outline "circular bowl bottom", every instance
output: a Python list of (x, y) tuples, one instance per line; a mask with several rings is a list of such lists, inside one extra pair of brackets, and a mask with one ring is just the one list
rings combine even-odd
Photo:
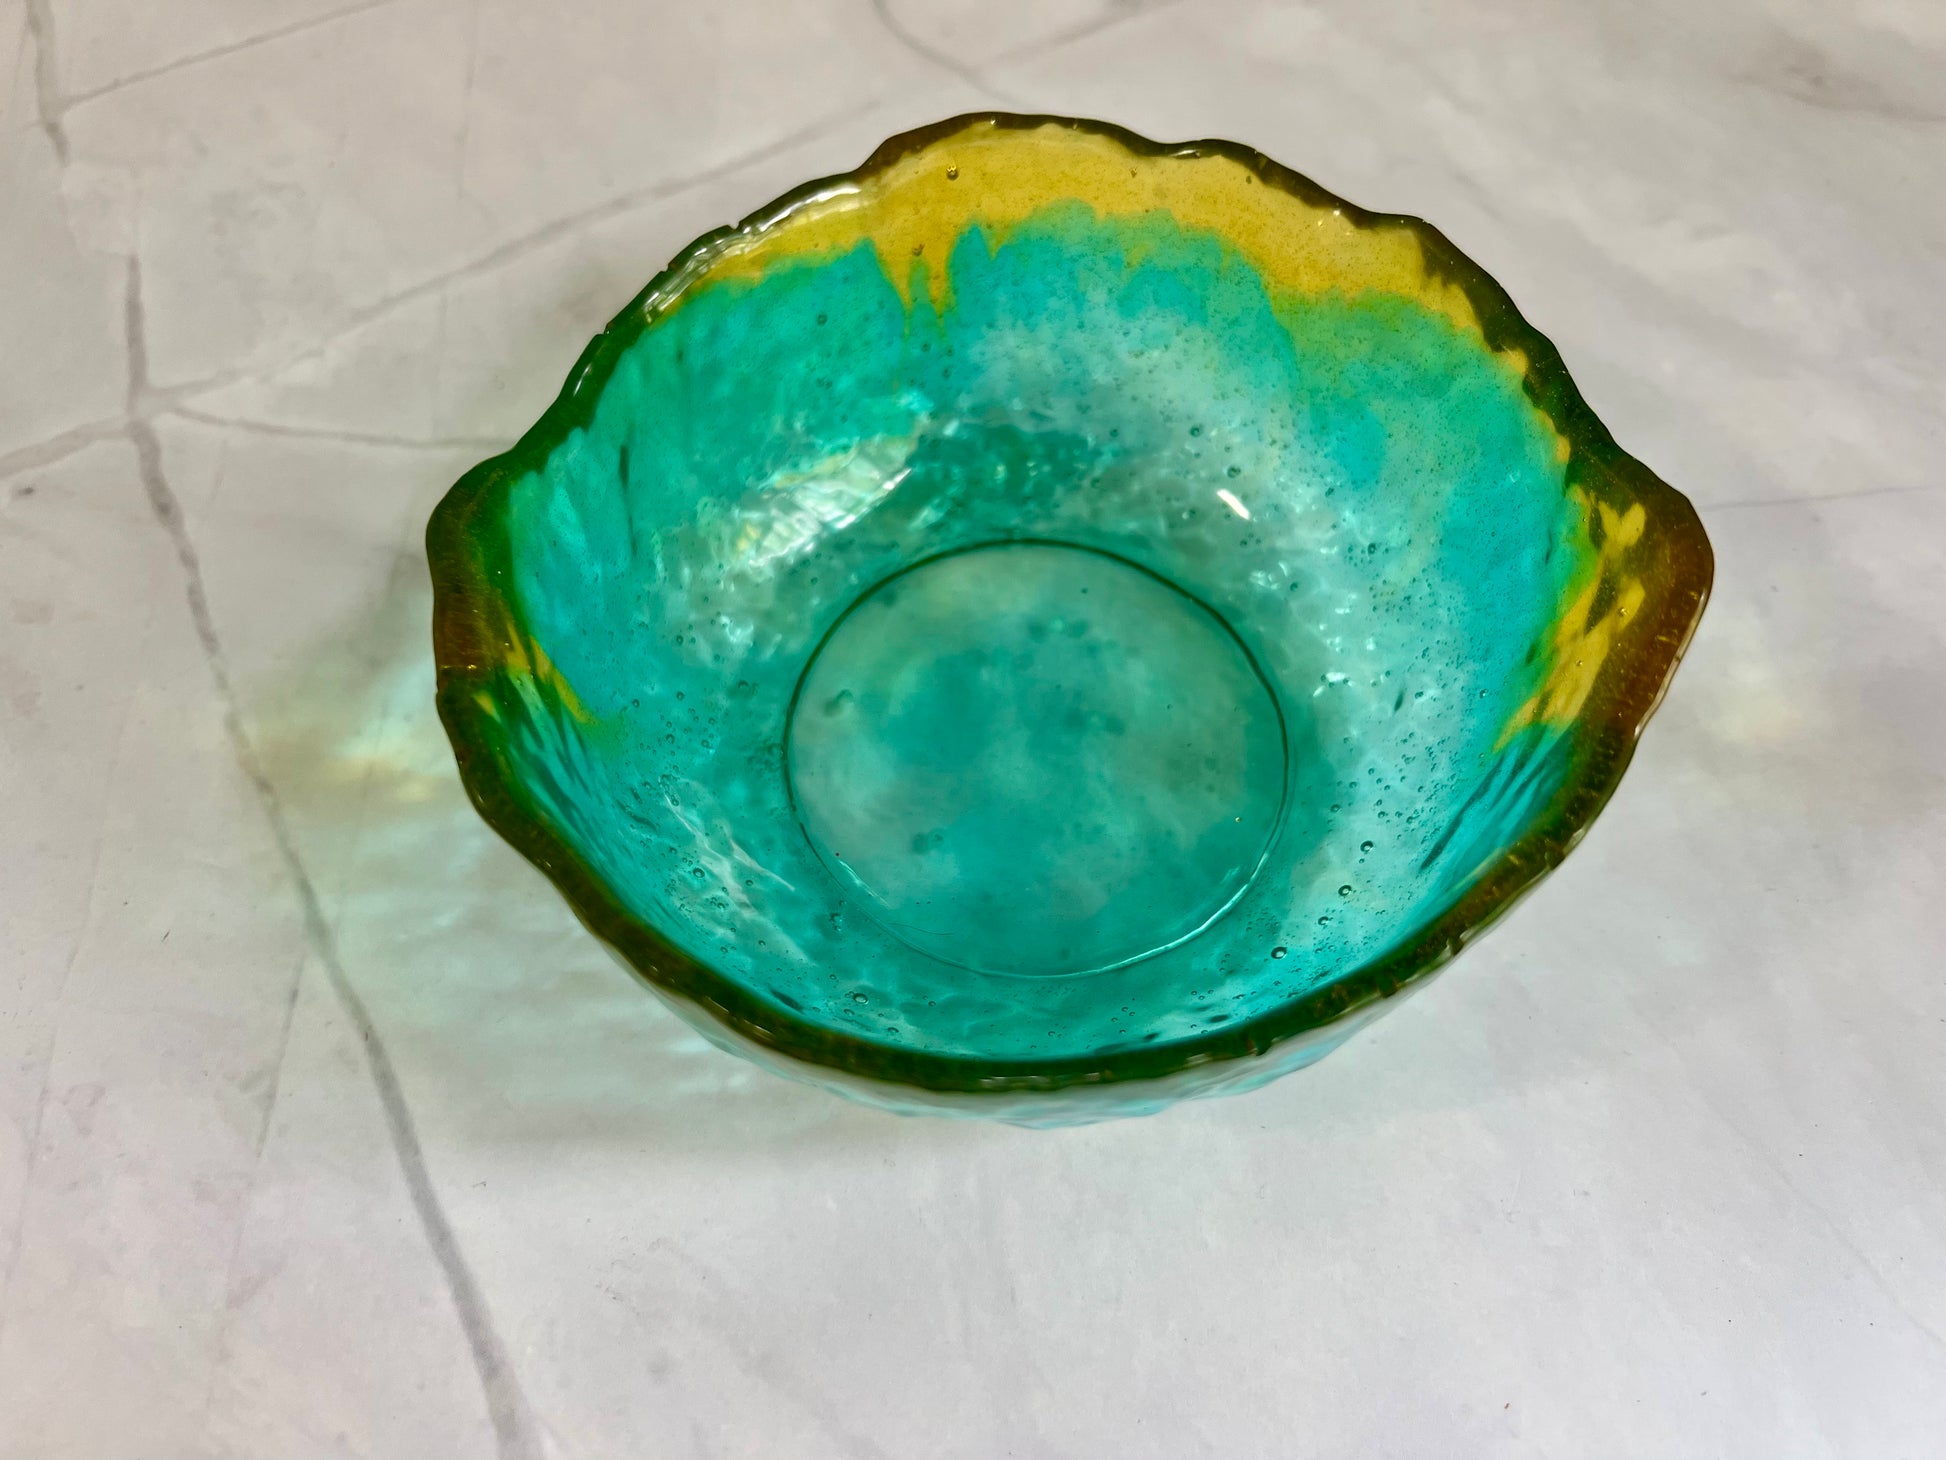
[(863, 909), (903, 943), (945, 963), (992, 975), (1051, 977), (1108, 972), (1170, 948), (1195, 935), (1236, 902), (1264, 862), (1284, 809), (1287, 745), (1277, 700), (1247, 649), (1214, 610), (1154, 573), (1106, 552), (1051, 541), (981, 543), (925, 560), (874, 585), (846, 609), (812, 655), (794, 694), (784, 740), (793, 807), (818, 858)]

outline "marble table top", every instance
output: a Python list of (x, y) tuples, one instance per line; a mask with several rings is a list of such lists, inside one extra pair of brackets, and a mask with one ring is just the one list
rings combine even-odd
[[(1946, 9), (1934, 0), (1328, 1), (671, 0), (0, 0), (0, 1455), (9, 1460), (568, 1457), (1938, 1457), (1946, 1431)], [(1698, 502), (1719, 556), (1716, 600), (1623, 789), (1566, 868), (1442, 979), (1320, 1066), (1252, 1095), (1066, 1132), (892, 1117), (775, 1079), (707, 1047), (634, 987), (467, 805), (432, 708), (423, 521), (449, 482), (536, 417), (591, 334), (687, 240), (923, 121), (989, 107), (1099, 115), (1159, 138), (1241, 138), (1364, 205), (1428, 216), (1510, 289), (1623, 443)]]

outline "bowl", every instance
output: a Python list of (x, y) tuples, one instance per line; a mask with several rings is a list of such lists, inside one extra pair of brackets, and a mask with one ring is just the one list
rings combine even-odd
[(514, 448), (467, 473), (429, 522), (439, 707), (472, 800), (628, 968), (712, 1039), (775, 1068), (899, 1110), (949, 1109), (1040, 1125), (1151, 1111), (1182, 1097), (1248, 1088), (1314, 1059), (1443, 965), (1570, 851), (1613, 791), (1703, 609), (1713, 558), (1692, 506), (1616, 445), (1503, 291), (1425, 222), (1361, 210), (1254, 151), (1225, 141), (1160, 146), (1102, 122), (979, 114), (892, 138), (857, 172), (811, 183), (689, 246), (588, 346), (553, 406)]

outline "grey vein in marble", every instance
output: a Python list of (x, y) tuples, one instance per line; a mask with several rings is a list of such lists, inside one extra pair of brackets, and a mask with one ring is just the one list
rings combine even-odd
[[(0, 1460), (472, 1457), (1288, 1454), (1924, 1457), (1946, 1430), (1946, 1084), (1942, 1084), (1946, 705), (1946, 150), (1946, 17), (1928, 5), (1347, 3), (833, 0), (680, 8), (474, 0), (254, 0), (250, 6), (27, 0), (0, 32), (0, 727)], [(1719, 553), (1716, 598), (1620, 795), (1549, 885), (1422, 996), (1314, 1070), (1254, 1095), (1104, 1128), (1041, 1134), (881, 1117), (773, 1079), (713, 1051), (645, 1000), (466, 803), (432, 707), (421, 529), (445, 486), (536, 418), (587, 341), (682, 245), (803, 181), (856, 165), (886, 134), (999, 101), (1110, 118), (1154, 138), (1239, 137), (1365, 205), (1426, 215), (1507, 286), (1623, 442), (1698, 502)]]

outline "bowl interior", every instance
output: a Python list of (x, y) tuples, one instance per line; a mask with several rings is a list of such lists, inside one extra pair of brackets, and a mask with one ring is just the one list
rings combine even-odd
[(1036, 1070), (1102, 1078), (1310, 1008), (1313, 1025), (1432, 966), (1515, 891), (1567, 847), (1607, 791), (1700, 603), (1701, 581), (1678, 572), (1660, 486), (1612, 448), (1531, 330), (1510, 338), (1490, 284), (1455, 275), (1424, 225), (1363, 215), (1242, 154), (1149, 149), (1105, 130), (984, 119), (939, 131), (695, 248), (597, 343), (549, 422), (475, 480), (447, 521), (460, 596), (444, 703), (481, 804), (537, 830), (530, 849), (638, 969), (787, 1051), (949, 1089)]

